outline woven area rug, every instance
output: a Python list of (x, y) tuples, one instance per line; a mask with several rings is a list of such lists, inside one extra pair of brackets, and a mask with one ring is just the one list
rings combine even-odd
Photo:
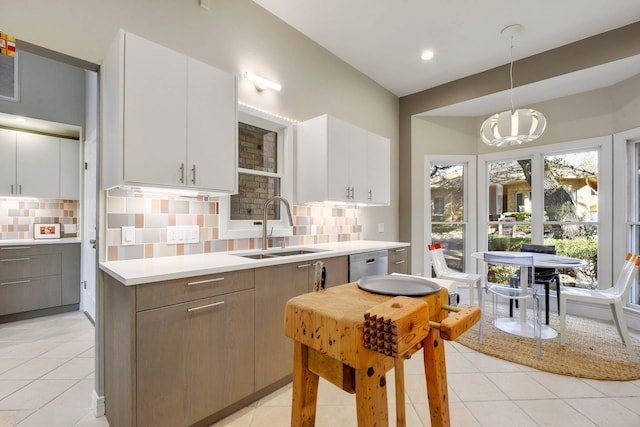
[[(640, 363), (632, 362), (618, 335), (615, 325), (589, 319), (568, 315), (566, 324), (567, 340), (564, 347), (560, 345), (559, 337), (542, 340), (542, 361), (535, 358), (535, 340), (514, 335), (496, 329), (491, 322), (492, 318), (490, 303), (487, 303), (487, 315), (484, 320), (485, 324), (483, 345), (478, 345), (478, 323), (455, 341), (482, 353), (541, 370), (553, 373), (577, 377), (604, 380), (632, 380), (640, 378)], [(559, 331), (559, 319), (557, 315), (551, 314), (550, 326)], [(640, 356), (640, 342), (632, 337), (635, 353)]]

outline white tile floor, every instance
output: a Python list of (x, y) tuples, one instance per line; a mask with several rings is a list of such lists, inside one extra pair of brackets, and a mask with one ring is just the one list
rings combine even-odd
[[(614, 382), (587, 380), (550, 374), (483, 355), (455, 343), (445, 342), (452, 426), (480, 426), (487, 427), (512, 426), (617, 426), (640, 426), (640, 381)], [(0, 325), (0, 427), (11, 426), (63, 427), (82, 426), (109, 427), (105, 419), (93, 417), (90, 407), (94, 378), (94, 328), (81, 312), (64, 314)], [(288, 426), (290, 421), (291, 387), (287, 386), (215, 424), (215, 426), (254, 427), (269, 427)], [(357, 425), (354, 397), (323, 381), (319, 389), (316, 426), (346, 427)], [(425, 381), (421, 364), (421, 352), (405, 363), (406, 412), (408, 427), (430, 426)], [(388, 376), (391, 426), (395, 424), (393, 375)]]

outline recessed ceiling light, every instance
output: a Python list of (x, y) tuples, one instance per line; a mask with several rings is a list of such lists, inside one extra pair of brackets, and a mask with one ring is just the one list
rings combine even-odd
[(433, 50), (425, 50), (421, 55), (421, 59), (425, 61), (428, 61), (434, 58), (434, 54)]

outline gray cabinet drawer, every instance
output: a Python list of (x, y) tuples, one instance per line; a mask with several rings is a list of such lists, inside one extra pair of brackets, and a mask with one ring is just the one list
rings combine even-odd
[(0, 280), (0, 315), (22, 312), (57, 306), (61, 304), (61, 281), (60, 274), (56, 276), (48, 276), (31, 279), (9, 280)]
[(17, 279), (32, 278), (43, 276), (56, 275), (61, 275), (61, 254), (57, 254), (33, 255), (26, 255), (4, 256), (0, 258), (0, 282)]
[(140, 311), (194, 300), (252, 288), (254, 287), (254, 270), (250, 269), (204, 276), (200, 276), (139, 285), (136, 285), (136, 310)]

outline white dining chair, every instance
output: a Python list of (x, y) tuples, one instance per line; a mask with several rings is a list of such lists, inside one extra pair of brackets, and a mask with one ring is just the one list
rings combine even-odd
[[(522, 301), (522, 309), (526, 310), (526, 300), (529, 299), (533, 300), (533, 311), (534, 315), (533, 330), (533, 336), (536, 341), (536, 355), (537, 359), (542, 359), (541, 346), (542, 339), (541, 308), (541, 302), (539, 294), (533, 278), (535, 274), (533, 260), (533, 256), (519, 256), (484, 253), (484, 260), (487, 265), (486, 271), (488, 272), (491, 265), (498, 266), (518, 267), (526, 273), (520, 275), (520, 280), (519, 287), (514, 287), (508, 284), (494, 283), (486, 281), (483, 287), (484, 293), (480, 293), (480, 301), (482, 317), (479, 323), (478, 345), (482, 345), (483, 341), (485, 309), (485, 295), (491, 293), (493, 297), (493, 317), (492, 322), (496, 327), (498, 319), (497, 312), (498, 297), (506, 298), (510, 300)], [(528, 279), (523, 282), (523, 276)], [(521, 318), (526, 321), (525, 317)]]
[(428, 252), (430, 256), (432, 266), (437, 278), (446, 279), (459, 283), (461, 282), (467, 284), (469, 287), (469, 303), (474, 304), (474, 288), (477, 288), (478, 300), (480, 303), (481, 283), (481, 276), (477, 274), (460, 272), (452, 270), (447, 266), (441, 243), (436, 243), (428, 245)]
[(568, 287), (563, 287), (560, 297), (560, 345), (566, 344), (566, 309), (567, 301), (571, 300), (605, 305), (609, 305), (616, 328), (623, 343), (626, 347), (629, 355), (633, 362), (637, 362), (638, 358), (634, 350), (627, 328), (624, 316), (623, 307), (624, 303), (627, 299), (631, 286), (637, 274), (640, 263), (640, 256), (629, 253), (626, 259), (614, 285), (606, 289), (588, 289)]

